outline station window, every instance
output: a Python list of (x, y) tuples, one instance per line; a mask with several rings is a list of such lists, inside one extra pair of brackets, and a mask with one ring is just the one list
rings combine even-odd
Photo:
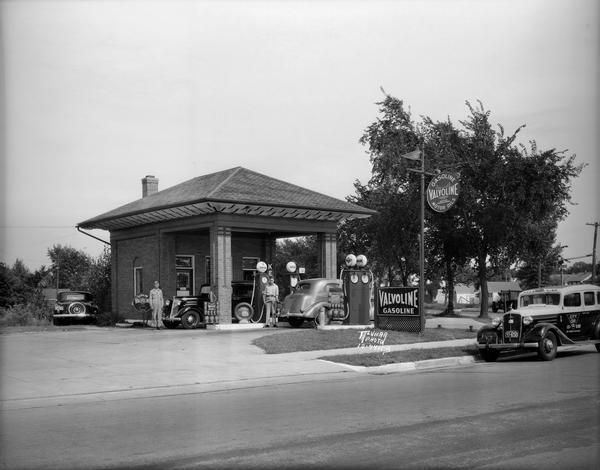
[(134, 267), (134, 280), (133, 284), (134, 288), (134, 296), (144, 293), (143, 284), (143, 271), (142, 267)]
[(242, 262), (243, 280), (254, 280), (254, 274), (256, 270), (256, 266), (260, 259), (259, 257), (243, 257)]

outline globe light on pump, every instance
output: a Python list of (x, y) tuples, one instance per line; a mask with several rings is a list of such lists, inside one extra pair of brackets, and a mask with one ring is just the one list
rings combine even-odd
[(358, 255), (356, 258), (356, 266), (360, 268), (365, 267), (367, 264), (367, 259), (365, 255)]
[(354, 267), (356, 264), (357, 260), (356, 256), (352, 254), (348, 254), (345, 259), (345, 262), (348, 267)]
[(286, 265), (286, 269), (289, 273), (293, 273), (296, 272), (297, 266), (295, 262), (293, 261), (289, 261)]
[(265, 273), (266, 272), (268, 267), (266, 263), (263, 261), (259, 261), (256, 266), (256, 270), (261, 273)]

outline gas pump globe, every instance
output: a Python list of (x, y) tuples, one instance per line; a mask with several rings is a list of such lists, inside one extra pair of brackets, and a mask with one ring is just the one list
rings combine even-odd
[(346, 268), (342, 270), (341, 276), (343, 284), (345, 303), (345, 308), (348, 313), (346, 323), (365, 325), (370, 324), (371, 295), (373, 284), (373, 275), (370, 269), (367, 268), (368, 261), (365, 255), (358, 255), (348, 254), (345, 259)]

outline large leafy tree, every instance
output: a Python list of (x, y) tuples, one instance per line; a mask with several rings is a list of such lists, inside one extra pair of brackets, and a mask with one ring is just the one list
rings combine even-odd
[[(463, 220), (461, 231), (478, 269), (478, 279), (481, 291), (481, 317), (487, 317), (488, 297), (487, 287), (488, 265), (491, 258), (504, 258), (505, 262), (515, 261), (525, 254), (541, 257), (549, 249), (548, 241), (541, 240), (541, 234), (567, 215), (566, 205), (570, 198), (570, 181), (579, 174), (582, 168), (574, 163), (575, 155), (565, 158), (563, 153), (555, 150), (539, 151), (534, 141), (529, 149), (514, 144), (520, 128), (510, 135), (506, 136), (502, 127), (495, 131), (489, 121), (490, 112), (485, 110), (481, 104), (476, 108), (467, 103), (471, 115), (462, 123), (465, 128), (466, 149), (461, 168), (462, 191), (459, 209)], [(533, 242), (539, 246), (532, 249), (526, 247)]]
[(413, 150), (419, 145), (420, 139), (419, 132), (409, 112), (405, 109), (402, 101), (387, 95), (380, 104), (380, 117), (365, 130), (359, 142), (367, 147), (372, 167), (372, 176), (366, 184), (355, 181), (356, 195), (347, 198), (352, 202), (376, 210), (377, 214), (367, 219), (354, 220), (342, 224), (338, 232), (340, 251), (348, 253), (361, 253), (366, 255), (370, 261), (374, 274), (381, 280), (387, 279), (391, 284), (398, 278), (403, 285), (407, 284), (409, 275), (418, 271), (418, 237), (419, 229), (418, 182), (417, 178), (409, 178), (407, 171), (409, 164), (399, 156)]
[[(500, 125), (496, 131), (490, 123), (490, 113), (481, 104), (477, 107), (467, 104), (470, 113), (457, 130), (451, 121), (435, 122), (425, 116), (420, 124), (413, 123), (401, 100), (388, 96), (380, 104), (380, 117), (367, 128), (360, 142), (368, 146), (372, 167), (372, 177), (366, 185), (355, 183), (356, 195), (349, 200), (377, 210), (380, 214), (368, 220), (346, 224), (340, 231), (341, 246), (361, 245), (368, 249), (380, 272), (401, 270), (400, 260), (414, 260), (418, 252), (418, 217), (414, 210), (419, 207), (418, 179), (406, 171), (410, 163), (399, 157), (419, 147), (425, 150), (427, 169), (454, 170), (460, 172), (461, 193), (457, 204), (445, 214), (433, 214), (428, 210), (426, 234), (429, 276), (432, 277), (436, 268), (443, 270), (451, 283), (456, 269), (461, 268), (468, 261), (474, 261), (481, 290), (481, 317), (487, 316), (488, 303), (487, 278), (497, 274), (493, 268), (505, 272), (512, 263), (524, 256), (540, 258), (548, 252), (553, 242), (540, 237), (567, 215), (566, 205), (570, 199), (570, 182), (583, 168), (574, 164), (574, 156), (565, 158), (564, 153), (553, 150), (539, 151), (534, 141), (528, 149), (515, 143), (521, 127), (507, 136)], [(417, 271), (411, 262), (408, 269)]]

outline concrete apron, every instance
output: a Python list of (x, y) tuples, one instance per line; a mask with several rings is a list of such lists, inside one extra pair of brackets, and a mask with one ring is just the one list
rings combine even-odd
[[(291, 383), (312, 380), (320, 376), (325, 379), (334, 375), (355, 373), (360, 370), (332, 362), (314, 359), (319, 357), (357, 352), (357, 348), (280, 354), (266, 354), (259, 348), (251, 344), (252, 340), (266, 334), (276, 334), (289, 328), (235, 331), (183, 330), (158, 330), (147, 328), (98, 328), (91, 327), (81, 330), (9, 334), (0, 336), (3, 360), (2, 367), (1, 409), (16, 409), (45, 405), (59, 405), (76, 402), (163, 396), (251, 387), (273, 383)], [(417, 344), (392, 346), (392, 350), (403, 348), (446, 346), (440, 343)]]

